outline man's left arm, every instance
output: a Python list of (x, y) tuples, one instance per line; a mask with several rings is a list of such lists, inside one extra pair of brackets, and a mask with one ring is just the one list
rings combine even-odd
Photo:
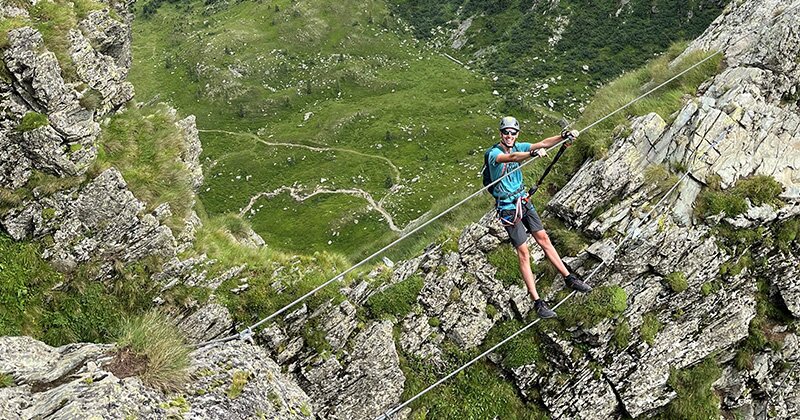
[(541, 152), (536, 152), (541, 156), (545, 155), (547, 149), (555, 145), (561, 141), (570, 139), (573, 140), (579, 136), (580, 132), (576, 130), (565, 130), (559, 135), (546, 138), (539, 142), (531, 144), (531, 150), (534, 151), (541, 149), (546, 149)]
[(561, 135), (557, 135), (555, 136), (549, 137), (542, 140), (539, 142), (531, 144), (531, 149), (534, 150), (543, 149), (547, 149), (553, 146), (559, 142), (563, 139)]

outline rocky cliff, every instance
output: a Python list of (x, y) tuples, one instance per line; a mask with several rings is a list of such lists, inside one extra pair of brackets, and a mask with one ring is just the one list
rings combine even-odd
[[(543, 405), (553, 418), (613, 418), (649, 416), (665, 411), (667, 416), (683, 416), (671, 402), (681, 397), (680, 375), (697, 373), (711, 361), (721, 369), (708, 382), (720, 399), (715, 409), (738, 418), (795, 418), (800, 415), (799, 370), (800, 342), (796, 333), (799, 250), (796, 242), (780, 251), (775, 246), (776, 227), (800, 215), (800, 112), (797, 93), (799, 39), (795, 30), (800, 19), (800, 2), (736, 2), (686, 50), (723, 51), (724, 70), (703, 84), (697, 97), (686, 98), (683, 108), (666, 120), (656, 113), (636, 117), (614, 142), (605, 158), (587, 162), (547, 206), (547, 212), (595, 241), (568, 263), (586, 276), (600, 261), (606, 263), (592, 280), (599, 300), (624, 296), (624, 304), (588, 322), (595, 300), (581, 299), (565, 309), (565, 317), (579, 324), (538, 330), (545, 358), (524, 363), (505, 363), (509, 353), (501, 350), (490, 358), (512, 379), (522, 396)], [(510, 319), (526, 318), (532, 306), (521, 284), (504, 284), (491, 258), (508, 238), (491, 214), (462, 232), (457, 251), (433, 246), (425, 254), (398, 265), (388, 283), (372, 291), (367, 281), (344, 290), (348, 300), (310, 313), (295, 311), (287, 328), (274, 327), (262, 334), (281, 362), (299, 377), (318, 401), (338, 401), (354, 382), (332, 385), (331, 377), (347, 377), (351, 344), (359, 323), (355, 307), (414, 276), (424, 280), (411, 312), (393, 321), (398, 331), (397, 352), (405, 358), (415, 358), (437, 368), (439, 377), (458, 366), (447, 362), (450, 342), (465, 351), (485, 345), (492, 328)], [(704, 188), (731, 192), (738, 181), (768, 176), (780, 183), (779, 205), (748, 202), (742, 214), (698, 215), (698, 198)], [(377, 415), (399, 402), (388, 390), (403, 389), (403, 377), (386, 371), (379, 382), (364, 377), (358, 384), (371, 383), (373, 410), (363, 414)], [(669, 167), (679, 176), (687, 169), (688, 175), (651, 220), (644, 217), (664, 191), (644, 176), (646, 168)], [(297, 325), (317, 319), (334, 354), (344, 347), (344, 356), (318, 360), (318, 351), (304, 344)], [(754, 232), (758, 239), (750, 242), (731, 236), (730, 231)], [(556, 278), (545, 299), (561, 297), (561, 281)], [(385, 343), (391, 359), (395, 357), (394, 343)], [(766, 307), (777, 307), (783, 318)], [(346, 417), (327, 410), (335, 418)], [(573, 311), (585, 312), (575, 319)]]
[[(534, 357), (519, 359), (503, 347), (489, 358), (525, 399), (543, 407), (552, 418), (619, 418), (658, 415), (682, 397), (681, 375), (711, 363), (720, 366), (710, 385), (719, 397), (718, 410), (745, 418), (800, 417), (800, 346), (795, 323), (800, 314), (800, 250), (794, 238), (775, 248), (776, 227), (800, 215), (800, 112), (797, 93), (800, 1), (734, 2), (688, 50), (720, 50), (725, 54), (725, 68), (667, 120), (654, 113), (632, 119), (629, 130), (621, 130), (605, 158), (588, 161), (547, 206), (547, 213), (594, 239), (568, 263), (585, 276), (603, 261), (603, 267), (592, 279), (594, 294), (572, 301), (559, 310), (562, 321), (536, 329)], [(452, 347), (467, 352), (487, 346), (494, 328), (531, 319), (531, 303), (521, 282), (504, 279), (495, 257), (508, 248), (505, 232), (489, 215), (464, 229), (456, 244), (432, 245), (421, 255), (390, 268), (381, 267), (342, 290), (340, 298), (300, 307), (256, 335), (256, 345), (236, 341), (197, 350), (191, 355), (191, 380), (178, 395), (155, 390), (110, 368), (114, 345), (77, 344), (54, 348), (25, 337), (0, 337), (0, 373), (11, 376), (13, 385), (0, 388), (0, 415), (5, 418), (70, 418), (76, 416), (230, 418), (373, 418), (404, 400), (408, 377), (401, 367), (408, 360), (422, 360), (439, 377), (453, 370)], [(152, 278), (165, 290), (180, 284), (214, 289), (243, 272), (236, 266), (217, 276), (206, 273), (207, 258), (180, 259), (179, 252), (190, 248), (197, 217), (188, 214), (183, 231), (177, 235), (163, 223), (170, 208), (147, 211), (116, 168), (92, 172), (102, 120), (131, 104), (133, 90), (124, 78), (130, 63), (129, 29), (107, 9), (89, 12), (69, 34), (69, 53), (77, 80), (65, 80), (58, 57), (44, 45), (41, 34), (30, 25), (12, 29), (2, 53), (7, 73), (0, 80), (0, 186), (10, 194), (30, 188), (21, 200), (6, 202), (0, 224), (12, 238), (43, 240), (45, 257), (66, 273), (92, 260), (100, 260), (98, 278), (113, 281), (114, 262), (131, 263), (155, 256), (166, 262)], [(780, 202), (750, 203), (742, 213), (705, 215), (694, 211), (703, 191), (713, 186), (723, 193), (757, 174), (774, 178), (781, 185)], [(199, 342), (232, 333), (234, 323), (226, 307), (212, 299), (199, 309), (174, 315), (191, 340)], [(644, 217), (662, 191), (641, 173), (655, 165), (690, 171), (653, 220)], [(400, 315), (371, 319), (377, 297), (416, 281), (411, 308)], [(183, 160), (197, 187), (202, 183), (196, 127), (192, 117), (177, 122), (186, 139)], [(78, 181), (60, 189), (31, 188), (29, 182), (39, 173)], [(550, 302), (564, 296), (561, 279), (539, 276)], [(755, 232), (756, 239), (742, 240), (728, 238), (730, 229)], [(25, 8), (2, 6), (3, 17), (26, 16)], [(231, 396), (236, 378), (246, 378), (240, 395)]]
[[(71, 3), (23, 1), (0, 5), (0, 16), (3, 20), (2, 65), (0, 79), (0, 224), (5, 234), (18, 241), (36, 241), (42, 245), (42, 256), (67, 277), (88, 271), (91, 281), (101, 281), (113, 288), (129, 280), (120, 274), (127, 267), (141, 262), (150, 264), (156, 289), (166, 290), (179, 282), (190, 283), (188, 277), (205, 280), (205, 271), (192, 269), (201, 260), (178, 260), (177, 254), (191, 247), (200, 218), (192, 211), (180, 216), (183, 227), (169, 227), (166, 222), (173, 214), (168, 202), (154, 207), (134, 193), (118, 167), (97, 164), (104, 130), (109, 129), (109, 120), (143, 104), (133, 102), (134, 88), (126, 79), (131, 62), (129, 3), (113, 2), (113, 7), (91, 2), (80, 3), (84, 10)], [(110, 344), (73, 344), (55, 348), (28, 337), (0, 337), (1, 417), (6, 419), (100, 417), (125, 418), (252, 418), (309, 418), (313, 409), (308, 395), (287, 377), (261, 347), (236, 343), (221, 348), (201, 349), (190, 354), (189, 382), (179, 393), (163, 391), (147, 385), (117, 364), (119, 349)], [(201, 149), (194, 116), (178, 119), (175, 109), (145, 116), (138, 124), (146, 124), (148, 119), (163, 118), (179, 136), (178, 165), (195, 191), (204, 182), (199, 159)], [(231, 332), (233, 323), (228, 310), (213, 302), (189, 312), (170, 311), (190, 339), (198, 341)], [(230, 278), (239, 273), (235, 270), (217, 278)], [(56, 32), (46, 19), (57, 20)], [(157, 297), (153, 305), (164, 302)]]

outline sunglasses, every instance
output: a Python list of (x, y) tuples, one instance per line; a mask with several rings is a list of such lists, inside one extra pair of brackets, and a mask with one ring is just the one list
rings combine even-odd
[(518, 133), (518, 131), (513, 129), (504, 129), (500, 130), (501, 134), (506, 135), (517, 135)]

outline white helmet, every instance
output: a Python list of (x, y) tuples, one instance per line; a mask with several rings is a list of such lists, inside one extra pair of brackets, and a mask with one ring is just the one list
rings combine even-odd
[(520, 127), (519, 123), (516, 118), (515, 118), (511, 116), (505, 116), (507, 117), (503, 117), (500, 121), (499, 130), (502, 130), (506, 128), (512, 128), (518, 131), (520, 131)]

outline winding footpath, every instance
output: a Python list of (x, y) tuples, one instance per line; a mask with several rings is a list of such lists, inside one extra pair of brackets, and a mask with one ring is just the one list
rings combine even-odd
[(261, 198), (273, 198), (282, 193), (288, 192), (292, 198), (297, 201), (301, 202), (320, 194), (344, 194), (363, 198), (377, 211), (383, 216), (392, 231), (401, 233), (401, 229), (397, 227), (391, 215), (380, 204), (384, 201), (376, 202), (368, 192), (360, 189), (340, 189), (332, 190), (319, 187), (309, 194), (305, 194), (299, 189), (292, 187), (283, 186), (271, 192), (263, 192), (256, 195), (251, 198), (247, 206), (240, 211), (239, 215), (242, 217), (251, 210), (256, 201)]
[(246, 132), (233, 132), (224, 130), (206, 129), (200, 129), (199, 132), (226, 134), (231, 136), (246, 137), (252, 138), (258, 142), (268, 146), (294, 148), (300, 148), (320, 152), (334, 151), (362, 156), (367, 158), (383, 160), (392, 169), (395, 184), (400, 184), (400, 172), (398, 167), (389, 159), (383, 156), (374, 155), (351, 149), (317, 146), (311, 146), (303, 144), (293, 143), (273, 142), (269, 142), (252, 133)]

